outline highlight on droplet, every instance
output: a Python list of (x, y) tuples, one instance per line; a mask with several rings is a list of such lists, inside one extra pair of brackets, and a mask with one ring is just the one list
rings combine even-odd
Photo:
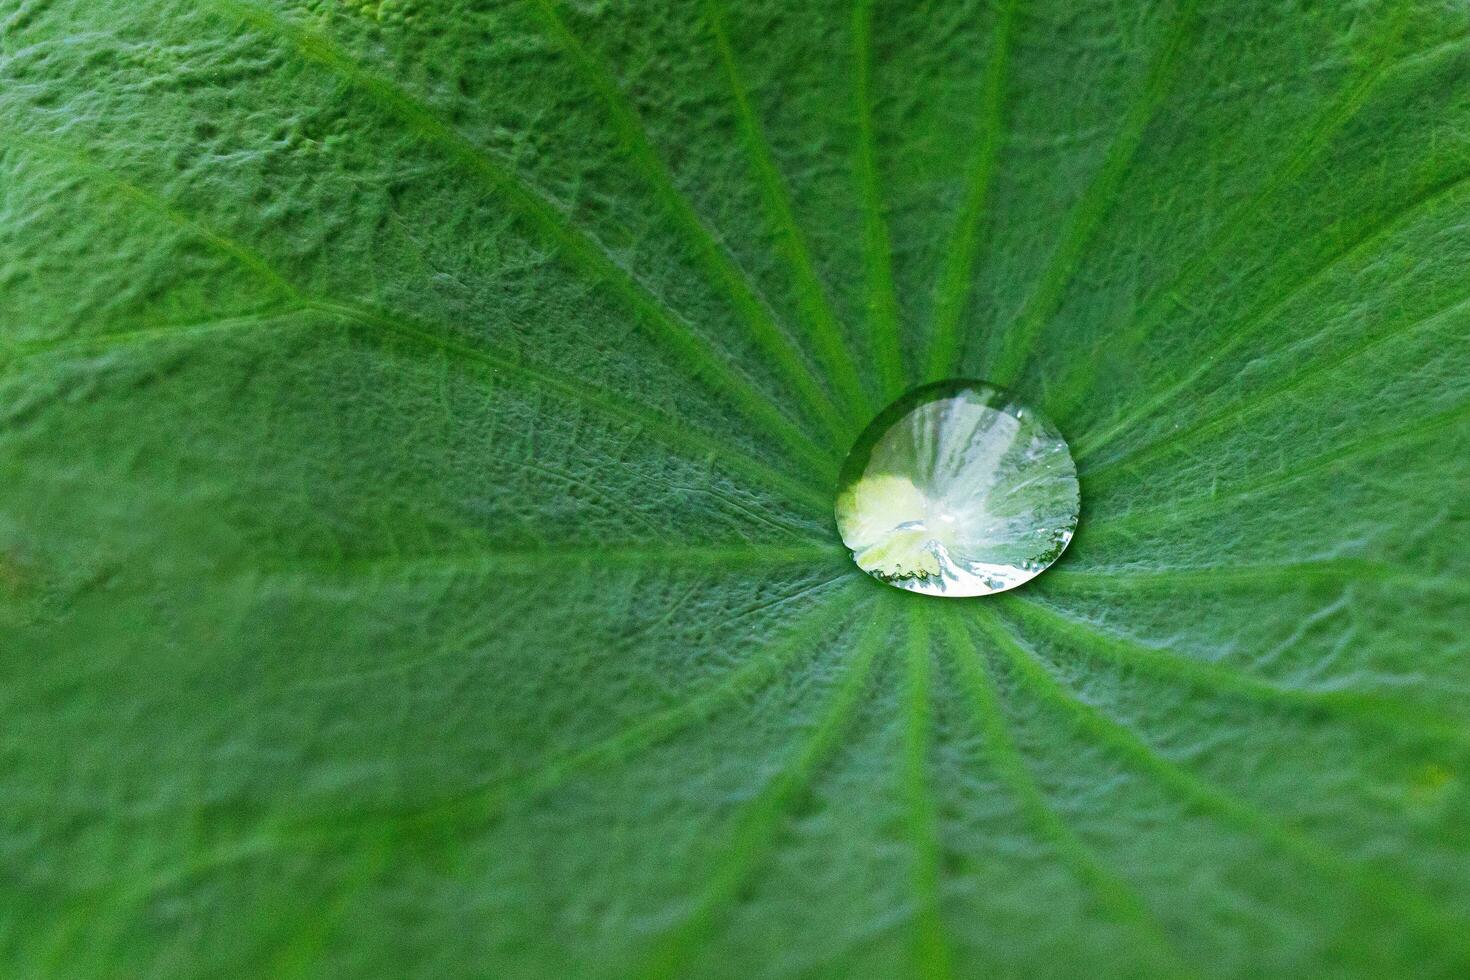
[(980, 596), (1012, 589), (1034, 578), (1058, 559), (1076, 531), (1081, 499), (1075, 465), (1066, 442), (1051, 421), (1004, 389), (979, 380), (954, 379), (912, 389), (877, 416), (857, 440), (842, 468), (835, 510), (838, 529), (858, 566), (875, 578), (907, 591), (954, 597)]

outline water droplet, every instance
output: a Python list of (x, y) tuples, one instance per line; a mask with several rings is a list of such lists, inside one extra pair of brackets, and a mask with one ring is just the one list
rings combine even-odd
[(836, 510), (838, 530), (858, 565), (879, 580), (908, 591), (955, 597), (984, 595), (1011, 589), (1032, 579), (1056, 561), (1070, 541), (1077, 526), (1080, 502), (1076, 470), (1065, 440), (1047, 419), (1003, 389), (977, 380), (951, 380), (915, 388), (884, 410), (859, 437), (842, 468)]

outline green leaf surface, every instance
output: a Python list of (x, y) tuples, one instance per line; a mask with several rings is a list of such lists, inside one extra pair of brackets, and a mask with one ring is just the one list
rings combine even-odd
[[(844, 0), (840, 3), (364, 0), (13, 0), (0, 6), (0, 973), (7, 977), (708, 978), (1467, 976), (1470, 964), (1470, 305), (1470, 9), (1447, 0), (1107, 0)], [(860, 428), (904, 387), (954, 375), (1004, 382), (1052, 416), (1080, 463), (1084, 522), (1062, 562), (1016, 593), (964, 602), (901, 593), (862, 576), (840, 544), (830, 516), (837, 464)]]

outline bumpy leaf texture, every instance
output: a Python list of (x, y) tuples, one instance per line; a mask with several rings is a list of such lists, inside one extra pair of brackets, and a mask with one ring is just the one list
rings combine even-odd
[[(1470, 346), (1470, 11), (1450, 0), (963, 0), (820, 2), (13, 0), (0, 5), (0, 948), (5, 977), (501, 977), (1464, 976), (1469, 968)], [(1084, 524), (1062, 563), (1022, 590), (989, 600), (937, 600), (884, 588), (855, 569), (831, 526), (834, 471), (861, 425), (905, 386), (947, 376), (988, 377), (1044, 408), (1072, 442), (1083, 478)]]

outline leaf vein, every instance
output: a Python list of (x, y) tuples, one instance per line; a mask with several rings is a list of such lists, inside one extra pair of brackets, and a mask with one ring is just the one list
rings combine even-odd
[(795, 425), (712, 343), (618, 262), (592, 236), (573, 225), (565, 212), (403, 89), (360, 66), (326, 37), (244, 0), (211, 0), (259, 29), (292, 45), (302, 56), (325, 67), (373, 99), (383, 109), (480, 178), (526, 221), (554, 242), (587, 273), (608, 284), (636, 312), (652, 338), (660, 343), (698, 377), (710, 382), (752, 421), (758, 423), (823, 476), (832, 468), (832, 458)]
[[(1090, 478), (1094, 488), (1100, 485), (1099, 477), (1125, 463), (1136, 463), (1156, 456), (1165, 449), (1176, 444), (1188, 445), (1198, 438), (1218, 431), (1242, 417), (1256, 412), (1283, 396), (1377, 348), (1441, 322), (1470, 308), (1470, 296), (1463, 296), (1425, 316), (1412, 318), (1395, 323), (1383, 330), (1371, 331), (1333, 357), (1313, 361), (1309, 367), (1277, 385), (1253, 390), (1249, 396), (1238, 400), (1188, 426), (1180, 427), (1153, 441), (1137, 446), (1099, 466), (1084, 470), (1082, 475)], [(1239, 347), (1249, 333), (1242, 332), (1235, 335), (1220, 352), (1207, 358), (1190, 375), (1194, 377), (1216, 364), (1225, 353)], [(1456, 181), (1455, 187), (1470, 181), (1468, 176)], [(1092, 448), (1105, 444), (1106, 439), (1100, 439)], [(1083, 447), (1079, 445), (1078, 454), (1083, 455)]]
[(1014, 384), (1044, 323), (1054, 314), (1077, 271), (1092, 240), (1119, 198), (1130, 166), (1141, 145), (1144, 133), (1158, 114), (1177, 76), (1180, 59), (1196, 21), (1195, 12), (1199, 0), (1176, 0), (1166, 32), (1150, 62), (1145, 81), (1126, 114), (1098, 172), (1072, 210), (1052, 258), (1021, 309), (1001, 338), (1001, 349), (988, 375), (998, 385)]
[[(1142, 897), (1121, 875), (1107, 867), (1056, 811), (1036, 781), (1008, 730), (1002, 699), (985, 658), (957, 616), (948, 616), (949, 636), (957, 669), (970, 694), (974, 719), (983, 736), (995, 769), (1028, 818), (1049, 839), (1078, 882), (1093, 890), (1102, 906), (1120, 923), (1132, 928), (1146, 941), (1144, 957), (1154, 961), (1153, 966), (1160, 976), (1179, 977), (1197, 974), (1184, 963)], [(998, 644), (1005, 640), (996, 634), (997, 625), (990, 611), (981, 609), (977, 624)]]
[[(152, 192), (103, 168), (77, 152), (22, 137), (8, 138), (12, 144), (75, 168), (120, 193), (125, 198), (169, 220), (256, 273), (305, 309), (314, 309), (392, 332), (459, 357), (463, 363), (480, 365), (533, 392), (554, 394), (609, 416), (638, 425), (663, 444), (693, 459), (718, 459), (730, 469), (780, 492), (822, 514), (830, 509), (830, 500), (813, 482), (796, 479), (734, 445), (687, 425), (673, 425), (648, 408), (546, 367), (532, 367), (517, 360), (452, 340), (453, 329), (444, 324), (420, 324), (405, 313), (376, 311), (360, 305), (305, 294), (251, 249), (195, 220)], [(128, 337), (128, 343), (185, 336), (184, 331), (201, 332), (257, 325), (249, 316), (154, 331), (139, 331)], [(261, 323), (270, 322), (270, 314), (261, 314)]]
[(1038, 654), (1021, 641), (1006, 625), (998, 643), (1021, 678), (1041, 702), (1071, 717), (1080, 729), (1092, 735), (1124, 759), (1153, 777), (1157, 782), (1210, 815), (1237, 826), (1326, 877), (1344, 881), (1357, 890), (1366, 901), (1408, 918), (1418, 927), (1440, 939), (1450, 939), (1457, 949), (1465, 949), (1465, 927), (1429, 898), (1370, 867), (1348, 859), (1301, 830), (1236, 797), (1165, 756), (1130, 729), (1107, 716), (1102, 710), (1085, 702), (1053, 676)]
[(691, 915), (671, 932), (653, 951), (648, 968), (638, 973), (650, 979), (677, 977), (723, 910), (730, 904), (770, 853), (782, 825), (792, 807), (807, 794), (819, 770), (835, 754), (867, 690), (887, 619), (879, 603), (879, 613), (864, 627), (863, 636), (837, 682), (836, 689), (822, 718), (780, 771), (739, 817), (723, 859), (706, 878), (710, 882), (701, 894)]
[[(1254, 194), (1228, 216), (1221, 230), (1211, 236), (1208, 246), (1193, 257), (1167, 285), (1156, 291), (1130, 328), (1118, 334), (1107, 330), (1102, 341), (1125, 354), (1135, 351), (1170, 313), (1180, 293), (1196, 288), (1213, 263), (1252, 217), (1264, 207), (1271, 197), (1305, 172), (1328, 144), (1332, 135), (1354, 118), (1380, 83), (1404, 65), (1435, 58), (1462, 46), (1459, 40), (1434, 47), (1396, 62), (1385, 60), (1343, 91), (1309, 130), (1307, 137)], [(1121, 418), (1102, 434), (1078, 445), (1079, 456), (1092, 454), (1192, 384), (1227, 352), (1240, 347), (1289, 302), (1316, 282), (1340, 261), (1376, 241), (1391, 230), (1401, 215), (1395, 215), (1379, 226), (1371, 228), (1362, 239), (1328, 255), (1325, 261), (1278, 298), (1268, 298), (1222, 351), (1204, 359), (1183, 377)], [(1070, 406), (1087, 394), (1096, 372), (1064, 385), (1056, 400)], [(1448, 187), (1410, 205), (1410, 212), (1459, 186), (1459, 178)], [(1085, 363), (1095, 365), (1103, 352), (1100, 348)]]
[(1039, 625), (1068, 640), (1071, 646), (1088, 657), (1109, 661), (1129, 670), (1236, 697), (1352, 719), (1404, 738), (1437, 740), (1454, 745), (1470, 744), (1470, 730), (1464, 720), (1443, 716), (1427, 706), (1405, 703), (1371, 691), (1343, 689), (1319, 690), (1288, 686), (1232, 667), (1179, 654), (1127, 639), (1050, 609), (1033, 600), (1015, 597), (1004, 606), (1032, 624)]
[(928, 767), (928, 755), (932, 741), (930, 657), (928, 629), (916, 606), (909, 604), (908, 609), (907, 680), (905, 688), (905, 734), (903, 756), (903, 777), (907, 806), (907, 829), (914, 851), (912, 885), (915, 893), (916, 917), (915, 955), (918, 973), (923, 977), (944, 980), (953, 976), (950, 946), (943, 919), (940, 890), (940, 843), (937, 812)]
[(867, 287), (866, 300), (869, 338), (879, 370), (881, 395), (878, 406), (884, 405), (898, 394), (905, 380), (897, 296), (893, 276), (891, 237), (881, 193), (875, 116), (873, 16), (875, 0), (855, 0), (853, 9), (854, 95), (859, 142), (857, 158), (858, 180), (864, 218), (864, 261)]
[(981, 224), (997, 169), (998, 158), (1006, 138), (1004, 110), (1007, 78), (1017, 30), (1019, 0), (1002, 0), (992, 35), (981, 101), (981, 141), (975, 152), (966, 182), (967, 190), (955, 222), (935, 292), (934, 311), (930, 328), (930, 354), (928, 364), (928, 380), (939, 380), (953, 375), (958, 368), (960, 323), (972, 286), (972, 278), (981, 248)]
[(1219, 493), (1214, 486), (1209, 494), (1180, 501), (1128, 509), (1101, 522), (1088, 533), (1093, 542), (1126, 533), (1166, 526), (1170, 519), (1210, 513), (1219, 510), (1221, 505), (1240, 501), (1291, 485), (1335, 466), (1414, 443), (1454, 428), (1470, 417), (1470, 400), (1424, 418), (1340, 444), (1330, 450), (1289, 469), (1251, 481), (1244, 481)]
[(867, 411), (866, 399), (854, 359), (844, 343), (835, 312), (815, 268), (809, 245), (796, 219), (787, 187), (775, 162), (770, 144), (754, 109), (729, 36), (723, 0), (706, 0), (706, 14), (718, 47), (748, 155), (759, 184), (773, 230), (791, 269), (800, 304), (811, 329), (812, 339), (841, 396), (850, 417), (859, 417)]

